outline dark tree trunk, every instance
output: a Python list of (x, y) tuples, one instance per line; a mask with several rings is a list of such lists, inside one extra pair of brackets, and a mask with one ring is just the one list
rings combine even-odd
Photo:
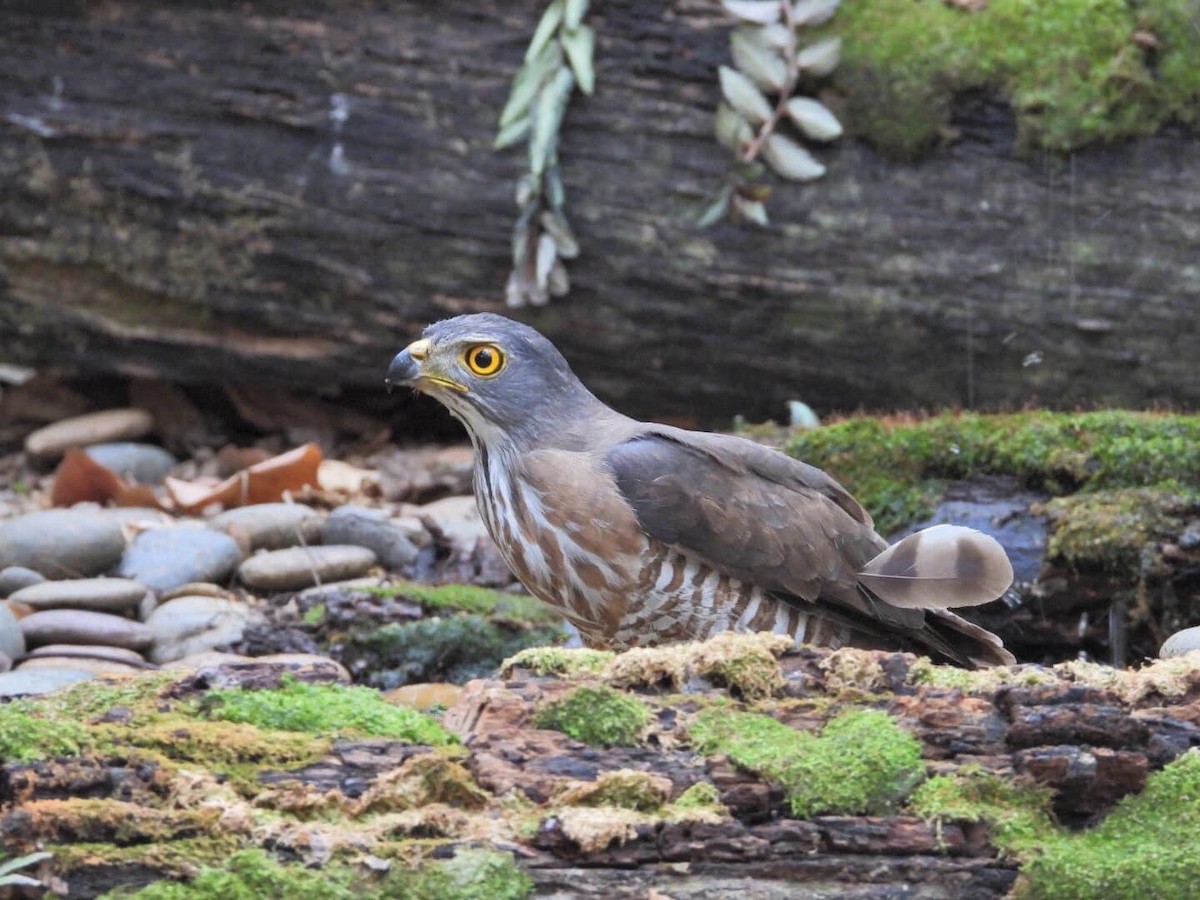
[[(0, 3), (0, 358), (77, 366), (82, 370), (150, 374), (185, 382), (273, 382), (308, 388), (375, 386), (393, 352), (432, 319), (463, 311), (501, 308), (521, 152), (492, 153), (494, 123), (543, 2), (265, 2), (222, 5), (114, 0), (104, 4)], [(1200, 208), (1200, 159), (1190, 138), (1169, 134), (1058, 159), (1014, 156), (1011, 123), (1000, 107), (982, 100), (962, 105), (956, 120), (963, 137), (917, 165), (892, 164), (852, 139), (826, 152), (830, 176), (812, 187), (779, 184), (769, 203), (775, 225), (765, 231), (728, 224), (701, 231), (690, 222), (727, 167), (709, 128), (728, 32), (715, 3), (610, 1), (593, 13), (599, 37), (597, 93), (572, 102), (564, 128), (563, 158), (570, 213), (583, 246), (569, 297), (522, 316), (550, 334), (598, 392), (631, 412), (722, 421), (735, 412), (764, 417), (797, 396), (823, 410), (858, 406), (1199, 403), (1195, 210)], [(340, 94), (349, 114), (339, 129), (334, 118)]]

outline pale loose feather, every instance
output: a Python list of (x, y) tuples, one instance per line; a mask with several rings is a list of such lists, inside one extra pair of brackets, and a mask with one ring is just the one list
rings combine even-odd
[(1005, 551), (993, 537), (965, 526), (937, 525), (913, 534), (892, 545), (869, 561), (860, 571), (858, 579), (870, 592), (890, 605), (903, 608), (942, 609), (971, 606), (987, 603), (1001, 596), (1013, 581), (1013, 570)]

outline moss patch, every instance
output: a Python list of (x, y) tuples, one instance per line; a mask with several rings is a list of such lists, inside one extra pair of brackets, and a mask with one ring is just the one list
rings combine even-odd
[(363, 588), (365, 592), (381, 596), (400, 597), (420, 603), (427, 612), (458, 611), (529, 624), (556, 624), (562, 619), (550, 606), (529, 595), (500, 592), (477, 586), (456, 584), (432, 585), (410, 582), (400, 584)]
[(616, 657), (605, 670), (604, 679), (615, 686), (680, 689), (690, 677), (706, 678), (748, 700), (759, 700), (770, 696), (784, 685), (777, 657), (795, 644), (792, 638), (780, 635), (724, 633), (702, 642), (630, 650)]
[(923, 420), (855, 418), (791, 434), (783, 448), (791, 455), (828, 471), (852, 492), (874, 516), (880, 532), (889, 533), (931, 513), (941, 495), (943, 481), (989, 474), (1012, 476), (1027, 487), (1055, 495), (1153, 486), (1180, 494), (1182, 485), (1194, 484), (1200, 469), (1200, 416), (1108, 411), (1070, 414), (1035, 412), (998, 415), (946, 413)]
[(1009, 100), (1016, 115), (1019, 141), (1026, 147), (1068, 151), (1088, 143), (1152, 133), (1173, 118), (1195, 124), (1200, 113), (1200, 62), (1195, 53), (1195, 10), (1179, 0), (1148, 0), (1134, 5), (1123, 0), (991, 0), (983, 11), (968, 13), (937, 0), (864, 0), (843, 6), (824, 30), (844, 36), (843, 59), (834, 82), (849, 98), (848, 122), (886, 152), (905, 158), (916, 157), (944, 137), (954, 94), (990, 86)]
[(341, 736), (345, 735), (393, 738), (413, 743), (441, 746), (454, 743), (455, 739), (431, 718), (413, 710), (394, 706), (386, 702), (377, 691), (368, 688), (326, 684), (318, 685), (287, 680), (277, 690), (213, 690), (202, 701), (201, 710), (207, 717), (228, 722), (251, 724), (264, 729)]
[(724, 753), (739, 765), (780, 784), (786, 792), (792, 813), (798, 817), (826, 814), (860, 814), (888, 812), (907, 794), (922, 775), (921, 744), (883, 711), (861, 710), (838, 715), (828, 723), (819, 737), (787, 726), (765, 715), (713, 709), (699, 713), (689, 732), (695, 749), (705, 754)]
[(1135, 488), (1082, 494), (1054, 499), (1042, 506), (1053, 526), (1047, 546), (1047, 558), (1080, 569), (1111, 571), (1143, 570), (1148, 575), (1159, 563), (1155, 547), (1147, 557), (1145, 552), (1149, 545), (1173, 535), (1182, 517), (1200, 512), (1200, 495), (1186, 496), (1174, 490), (1149, 488)]
[(500, 671), (501, 678), (510, 678), (515, 669), (522, 668), (532, 671), (534, 675), (541, 677), (552, 675), (562, 677), (570, 677), (580, 675), (591, 675), (600, 673), (615, 656), (613, 652), (581, 648), (573, 649), (554, 647), (533, 647), (521, 651), (503, 662)]
[(547, 704), (537, 711), (533, 720), (536, 727), (557, 730), (581, 742), (598, 747), (635, 746), (639, 735), (649, 720), (650, 712), (646, 704), (634, 697), (628, 696), (605, 686), (583, 686), (572, 691), (561, 699)]
[(1051, 792), (1045, 787), (1030, 783), (1019, 783), (982, 770), (965, 767), (956, 774), (933, 777), (919, 786), (910, 798), (910, 808), (913, 813), (928, 820), (982, 822), (989, 824), (993, 842), (1002, 850), (1019, 854), (1035, 850), (1058, 837), (1061, 833), (1051, 814)]
[(558, 799), (562, 805), (595, 806), (606, 806), (645, 812), (658, 811), (667, 800), (671, 791), (671, 780), (663, 776), (635, 770), (622, 769), (602, 773), (595, 781), (572, 789)]
[(28, 762), (49, 757), (78, 755), (82, 749), (90, 744), (90, 738), (84, 728), (70, 720), (49, 719), (34, 713), (35, 708), (29, 702), (18, 701), (0, 707), (0, 762)]

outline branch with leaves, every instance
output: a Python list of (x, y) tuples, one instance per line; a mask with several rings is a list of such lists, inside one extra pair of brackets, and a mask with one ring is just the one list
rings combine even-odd
[[(819, 142), (829, 142), (842, 135), (842, 127), (833, 113), (813, 97), (795, 95), (802, 80), (811, 81), (830, 75), (840, 61), (840, 38), (826, 38), (802, 47), (798, 36), (804, 28), (825, 24), (836, 12), (840, 0), (721, 0), (725, 9), (740, 21), (730, 38), (733, 67), (720, 66), (719, 75), (723, 101), (718, 107), (715, 126), (718, 141), (734, 152), (736, 161), (728, 181), (699, 219), (702, 226), (714, 223), (731, 211), (738, 217), (764, 226), (768, 221), (764, 202), (770, 190), (760, 182), (764, 169), (760, 160), (785, 179), (807, 182), (824, 176), (826, 169), (797, 139)], [(789, 136), (780, 129), (789, 122), (796, 136)]]
[(529, 170), (517, 183), (516, 200), (519, 212), (512, 236), (513, 268), (505, 288), (508, 306), (545, 305), (551, 296), (564, 296), (570, 288), (564, 261), (577, 257), (580, 249), (564, 213), (565, 195), (558, 155), (559, 132), (566, 106), (576, 85), (587, 96), (593, 92), (595, 32), (582, 22), (589, 0), (553, 0), (540, 19), (500, 119), (495, 149), (503, 149), (524, 141), (528, 144)]

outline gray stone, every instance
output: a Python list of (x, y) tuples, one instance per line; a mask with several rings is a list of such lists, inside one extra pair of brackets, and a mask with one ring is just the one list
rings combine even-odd
[(12, 660), (6, 653), (0, 653), (0, 674), (9, 671), (12, 667)]
[(238, 654), (215, 651), (203, 651), (163, 664), (163, 669), (195, 669), (226, 664), (249, 663), (255, 662), (254, 658)]
[(228, 577), (241, 560), (242, 554), (236, 542), (227, 535), (208, 528), (183, 526), (151, 529), (137, 536), (121, 561), (117, 574), (140, 581), (156, 592), (162, 593), (185, 583), (195, 581), (221, 581)]
[(145, 666), (145, 659), (140, 653), (126, 648), (100, 645), (68, 644), (52, 644), (39, 647), (26, 654), (26, 659), (33, 659), (51, 657), (72, 657), (101, 659), (136, 666)]
[(147, 594), (147, 587), (140, 582), (119, 578), (93, 578), (43, 582), (23, 589), (10, 596), (11, 601), (25, 604), (35, 609), (77, 608), (104, 611), (115, 611), (126, 610), (138, 605)]
[(460, 547), (470, 548), (475, 546), (479, 540), (489, 540), (486, 528), (480, 516), (473, 496), (452, 496), (419, 506), (404, 506), (403, 511), (405, 517), (428, 518), (433, 520), (451, 542)]
[(346, 684), (351, 683), (351, 678), (347, 669), (340, 663), (326, 656), (316, 654), (296, 653), (278, 653), (256, 657), (255, 662), (284, 664), (293, 669), (318, 664), (329, 664), (336, 668), (339, 681)]
[[(1194, 626), (1177, 632), (1170, 636), (1162, 645), (1158, 654), (1160, 658), (1165, 659), (1183, 655), (1196, 651), (1200, 651), (1200, 626)], [(1200, 665), (1200, 656), (1196, 660)]]
[(10, 566), (0, 570), (0, 598), (4, 598), (26, 587), (43, 582), (47, 579), (42, 574), (31, 569), (20, 566)]
[(92, 459), (126, 479), (141, 484), (160, 484), (177, 463), (176, 458), (166, 450), (156, 445), (130, 442), (102, 443), (87, 447), (85, 451)]
[(144, 668), (112, 660), (87, 657), (67, 656), (50, 657), (28, 658), (17, 666), (14, 671), (18, 672), (67, 669), (91, 673), (95, 675), (124, 674), (140, 674)]
[(142, 529), (174, 524), (178, 521), (168, 514), (159, 509), (139, 507), (117, 507), (103, 510), (103, 514), (112, 519), (122, 526), (130, 526)]
[(110, 569), (120, 558), (125, 549), (125, 539), (119, 522), (98, 511), (69, 509), (38, 511), (0, 522), (0, 567), (19, 566), (29, 568), (51, 578), (74, 578), (98, 575)]
[(143, 623), (107, 613), (70, 609), (57, 609), (33, 613), (19, 621), (27, 646), (33, 647), (49, 644), (97, 644), (139, 650), (147, 649), (153, 641), (153, 633)]
[(18, 620), (11, 610), (4, 602), (0, 602), (0, 652), (13, 659), (19, 658), (26, 651), (26, 645), (22, 630)]
[(346, 506), (334, 510), (321, 527), (321, 540), (326, 545), (346, 544), (364, 547), (374, 552), (380, 565), (389, 570), (398, 571), (413, 563), (418, 555), (418, 549), (408, 538), (404, 530), (392, 523), (384, 511), (352, 506)]
[(208, 523), (210, 527), (229, 534), (240, 540), (244, 537), (252, 550), (265, 549), (280, 549), (317, 542), (321, 532), (322, 513), (302, 504), (280, 502), (257, 504), (230, 510), (214, 516)]
[(256, 590), (271, 591), (299, 590), (319, 583), (356, 578), (366, 573), (376, 562), (376, 553), (364, 547), (337, 545), (327, 545), (304, 548), (294, 548), (261, 553), (244, 561), (238, 571), (239, 578), (247, 585)]
[(14, 697), (44, 694), (65, 686), (94, 678), (94, 673), (74, 668), (54, 668), (7, 672), (0, 675), (0, 697)]
[(29, 455), (41, 459), (53, 459), (61, 456), (69, 449), (116, 441), (134, 440), (147, 434), (154, 426), (153, 417), (145, 410), (128, 408), (110, 410), (64, 419), (33, 432), (25, 440), (25, 450)]
[(154, 636), (154, 644), (149, 657), (153, 662), (161, 664), (238, 642), (247, 624), (260, 624), (265, 621), (261, 613), (241, 601), (201, 596), (185, 596), (165, 603), (155, 610), (146, 621), (146, 626)]

